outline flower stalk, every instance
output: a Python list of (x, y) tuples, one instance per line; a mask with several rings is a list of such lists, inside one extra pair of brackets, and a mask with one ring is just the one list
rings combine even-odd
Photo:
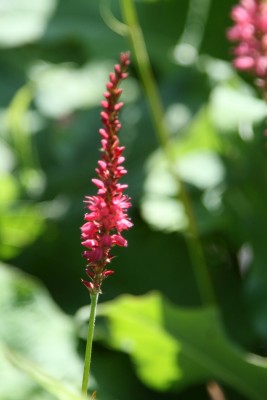
[(87, 393), (88, 384), (90, 376), (91, 357), (92, 353), (92, 349), (93, 337), (95, 322), (96, 315), (96, 311), (98, 299), (99, 294), (91, 294), (91, 304), (89, 321), (88, 328), (87, 341), (86, 345), (85, 358), (83, 375), (82, 384), (82, 394), (86, 395)]
[(108, 82), (106, 86), (107, 90), (104, 94), (105, 99), (101, 103), (102, 107), (101, 118), (103, 126), (99, 131), (101, 138), (101, 157), (96, 168), (97, 178), (92, 179), (92, 183), (97, 187), (97, 194), (93, 196), (85, 196), (85, 202), (87, 211), (84, 216), (85, 222), (81, 228), (82, 245), (86, 248), (82, 255), (87, 260), (86, 273), (89, 279), (81, 281), (89, 291), (91, 299), (91, 308), (89, 321), (82, 387), (82, 393), (86, 395), (89, 380), (93, 337), (97, 304), (103, 281), (114, 272), (108, 268), (112, 259), (111, 250), (115, 245), (126, 247), (127, 242), (120, 232), (128, 229), (133, 225), (127, 214), (127, 210), (131, 205), (130, 198), (123, 194), (128, 185), (119, 183), (120, 178), (127, 173), (123, 165), (125, 159), (123, 155), (124, 147), (120, 145), (118, 135), (121, 125), (118, 118), (119, 112), (123, 105), (119, 100), (122, 90), (119, 86), (122, 80), (128, 77), (126, 71), (130, 62), (129, 53), (122, 53), (120, 57), (120, 63), (114, 66), (114, 72), (110, 73)]
[(176, 169), (175, 172), (172, 167), (175, 160), (169, 133), (165, 123), (163, 108), (158, 90), (154, 79), (147, 51), (145, 42), (139, 22), (135, 7), (132, 0), (121, 0), (121, 7), (124, 20), (128, 28), (128, 33), (135, 55), (139, 72), (147, 98), (156, 134), (161, 147), (169, 163), (170, 171), (180, 187), (180, 198), (184, 206), (188, 220), (187, 241), (189, 252), (201, 300), (205, 304), (213, 304), (215, 301), (215, 296), (211, 280), (199, 236), (197, 224), (190, 198), (188, 194), (185, 185)]

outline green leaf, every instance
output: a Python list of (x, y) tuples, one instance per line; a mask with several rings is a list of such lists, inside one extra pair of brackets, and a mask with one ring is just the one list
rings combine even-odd
[(33, 2), (30, 0), (10, 0), (10, 1), (0, 3), (0, 46), (4, 47), (8, 47), (20, 45), (37, 40), (41, 37), (45, 30), (49, 18), (53, 11), (56, 4), (56, 0), (48, 0), (41, 2)]
[[(213, 189), (223, 182), (225, 175), (225, 170), (218, 153), (221, 149), (221, 143), (217, 133), (211, 121), (207, 108), (203, 107), (185, 130), (181, 138), (174, 142), (172, 147), (175, 159), (173, 170), (176, 170), (183, 181), (192, 185), (202, 191)], [(144, 184), (144, 194), (141, 203), (141, 210), (144, 220), (155, 229), (169, 232), (178, 231), (183, 231), (187, 226), (187, 216), (185, 215), (184, 208), (179, 199), (179, 187), (171, 172), (169, 164), (164, 155), (159, 151), (155, 151), (150, 157), (147, 163), (147, 175)]]
[(183, 180), (189, 183), (202, 190), (211, 188), (219, 184), (223, 181), (224, 175), (224, 168), (222, 163), (218, 155), (214, 152), (210, 150), (206, 150), (199, 149), (192, 152), (184, 156), (181, 160), (177, 162), (177, 167)]
[(25, 358), (14, 352), (9, 349), (3, 349), (8, 359), (12, 364), (20, 369), (29, 375), (32, 379), (40, 384), (45, 390), (54, 395), (57, 399), (62, 400), (84, 400), (89, 398), (82, 396), (73, 393), (65, 386), (59, 381), (50, 376), (46, 373), (39, 367)]
[(180, 308), (169, 303), (159, 293), (152, 293), (141, 297), (124, 296), (114, 301), (102, 305), (99, 310), (101, 315), (107, 316), (109, 329), (109, 336), (106, 342), (114, 348), (128, 353), (132, 358), (136, 366), (137, 373), (146, 384), (158, 390), (176, 389), (214, 379), (231, 386), (251, 399), (260, 400), (266, 399), (267, 393), (267, 360), (258, 356), (246, 353), (230, 342), (224, 332), (218, 311), (214, 308), (190, 309)]
[(222, 144), (213, 120), (210, 115), (210, 110), (208, 105), (204, 105), (200, 110), (195, 116), (192, 120), (190, 124), (185, 128), (182, 135), (178, 138), (175, 149), (175, 153), (179, 159), (192, 151), (204, 149), (212, 151), (221, 151), (222, 147)]
[[(108, 79), (109, 73), (113, 68), (113, 62), (101, 62), (87, 63), (83, 68), (78, 68), (70, 64), (65, 64), (57, 65), (46, 63), (37, 63), (31, 70), (30, 75), (36, 86), (36, 102), (39, 109), (44, 115), (55, 118), (67, 115), (80, 108), (85, 108), (98, 106), (100, 101), (103, 97), (103, 92), (105, 88), (103, 83)], [(123, 85), (125, 89), (127, 101), (132, 101), (136, 99), (138, 92), (136, 83), (132, 78)]]
[(147, 222), (155, 229), (171, 232), (184, 229), (187, 225), (187, 220), (183, 206), (177, 198), (178, 189), (177, 183), (169, 171), (168, 164), (166, 160), (161, 152), (156, 151), (151, 157), (147, 165), (148, 174), (144, 183), (144, 195), (141, 201), (141, 212), (144, 219)]
[[(82, 371), (82, 363), (76, 352), (75, 330), (71, 319), (61, 311), (58, 308), (44, 288), (30, 277), (9, 266), (0, 264), (0, 312), (1, 316), (0, 339), (5, 348), (8, 347), (22, 356), (12, 356), (13, 363), (27, 371), (33, 377), (32, 373), (35, 367), (20, 357), (29, 358), (34, 364), (38, 364), (48, 374), (74, 387), (80, 387), (80, 383)], [(8, 362), (3, 352), (0, 351), (0, 365), (1, 375), (0, 398), (7, 400), (23, 400), (27, 399), (36, 400), (46, 400), (51, 398), (27, 377), (23, 375)], [(45, 384), (45, 379), (40, 371), (36, 370), (36, 381)], [(48, 378), (48, 385), (46, 389), (49, 390), (51, 382)]]
[(16, 189), (13, 178), (6, 175), (0, 177), (0, 182), (1, 190), (6, 191), (5, 195), (0, 197), (0, 211), (1, 215), (0, 220), (0, 235), (1, 239), (0, 248), (0, 254), (2, 258), (7, 259), (16, 256), (21, 250), (25, 246), (33, 242), (42, 231), (44, 226), (44, 220), (37, 206), (31, 204), (24, 201), (7, 201), (6, 199), (11, 196), (16, 195)]
[(266, 117), (266, 106), (264, 101), (256, 98), (247, 87), (243, 86), (236, 88), (230, 87), (224, 84), (216, 87), (211, 94), (210, 109), (211, 117), (216, 125), (221, 129), (225, 131), (234, 131), (240, 128), (245, 128), (246, 126), (251, 129), (252, 125), (253, 124), (262, 120)]

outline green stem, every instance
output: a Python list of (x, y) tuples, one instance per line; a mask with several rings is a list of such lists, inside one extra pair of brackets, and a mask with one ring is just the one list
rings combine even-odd
[(82, 394), (87, 395), (87, 391), (90, 374), (90, 370), (91, 360), (92, 350), (93, 336), (95, 323), (96, 311), (98, 299), (98, 294), (92, 294), (90, 295), (91, 299), (91, 304), (88, 331), (86, 348), (84, 366), (82, 385), (82, 391), (81, 389)]
[(152, 120), (159, 142), (169, 161), (170, 168), (180, 188), (180, 198), (184, 206), (188, 221), (188, 245), (195, 276), (201, 298), (204, 304), (214, 303), (215, 299), (212, 283), (210, 277), (206, 263), (201, 243), (199, 238), (197, 224), (191, 202), (184, 184), (177, 170), (173, 171), (172, 167), (175, 157), (172, 144), (169, 139), (170, 135), (164, 121), (165, 121), (163, 108), (158, 90), (153, 75), (148, 55), (144, 38), (138, 20), (137, 14), (132, 0), (121, 0), (121, 7), (124, 20), (128, 27), (128, 33), (135, 55), (139, 72), (147, 98), (152, 118)]

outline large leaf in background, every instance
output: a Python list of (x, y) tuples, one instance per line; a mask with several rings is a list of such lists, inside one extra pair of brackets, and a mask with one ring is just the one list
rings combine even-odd
[(56, 4), (56, 0), (49, 0), (32, 2), (31, 0), (10, 0), (0, 2), (0, 46), (4, 47), (8, 47), (20, 45), (39, 39), (42, 35), (46, 27), (47, 22), (53, 11)]
[[(41, 366), (47, 372), (58, 379), (64, 381), (70, 386), (79, 387), (82, 368), (82, 363), (76, 352), (76, 344), (74, 327), (69, 317), (62, 313), (57, 307), (43, 287), (32, 279), (9, 266), (0, 265), (0, 312), (1, 316), (0, 339), (5, 345), (23, 355)], [(9, 364), (5, 356), (2, 352), (0, 355), (1, 375), (0, 398), (7, 400), (21, 400), (30, 399), (47, 400), (53, 399), (28, 378)]]
[(101, 315), (107, 317), (109, 330), (109, 336), (104, 338), (108, 345), (127, 353), (131, 356), (135, 364), (138, 375), (148, 385), (158, 390), (178, 390), (186, 386), (215, 379), (234, 388), (252, 400), (264, 400), (267, 396), (267, 360), (263, 358), (244, 352), (228, 340), (222, 327), (218, 311), (214, 308), (192, 309), (179, 308), (170, 304), (159, 293), (152, 293), (141, 297), (124, 296), (114, 301), (102, 305), (99, 309)]
[(4, 353), (8, 359), (12, 364), (20, 369), (30, 376), (34, 381), (38, 383), (49, 393), (53, 395), (60, 400), (88, 400), (88, 397), (83, 397), (70, 391), (68, 387), (63, 384), (50, 376), (43, 371), (40, 367), (23, 357), (16, 353), (8, 349), (4, 348)]

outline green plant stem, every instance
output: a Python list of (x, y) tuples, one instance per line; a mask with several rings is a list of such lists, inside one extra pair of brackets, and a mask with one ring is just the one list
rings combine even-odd
[(215, 302), (215, 298), (212, 284), (208, 270), (198, 232), (197, 224), (191, 202), (184, 184), (177, 170), (173, 170), (172, 165), (175, 160), (175, 156), (173, 152), (173, 147), (169, 139), (170, 136), (165, 123), (163, 108), (158, 90), (153, 75), (147, 51), (145, 42), (141, 28), (139, 24), (137, 14), (132, 0), (121, 0), (121, 7), (124, 21), (128, 27), (128, 34), (136, 57), (137, 65), (149, 106), (155, 131), (158, 137), (159, 142), (169, 161), (170, 168), (180, 188), (180, 198), (184, 206), (188, 221), (188, 225), (187, 240), (195, 276), (201, 298), (204, 304), (210, 304)]
[(95, 323), (96, 311), (98, 299), (99, 294), (92, 294), (90, 295), (91, 299), (91, 304), (88, 331), (86, 348), (84, 366), (82, 385), (82, 391), (81, 389), (82, 394), (86, 395), (89, 381), (90, 373), (91, 358), (92, 352), (92, 348), (94, 329)]

